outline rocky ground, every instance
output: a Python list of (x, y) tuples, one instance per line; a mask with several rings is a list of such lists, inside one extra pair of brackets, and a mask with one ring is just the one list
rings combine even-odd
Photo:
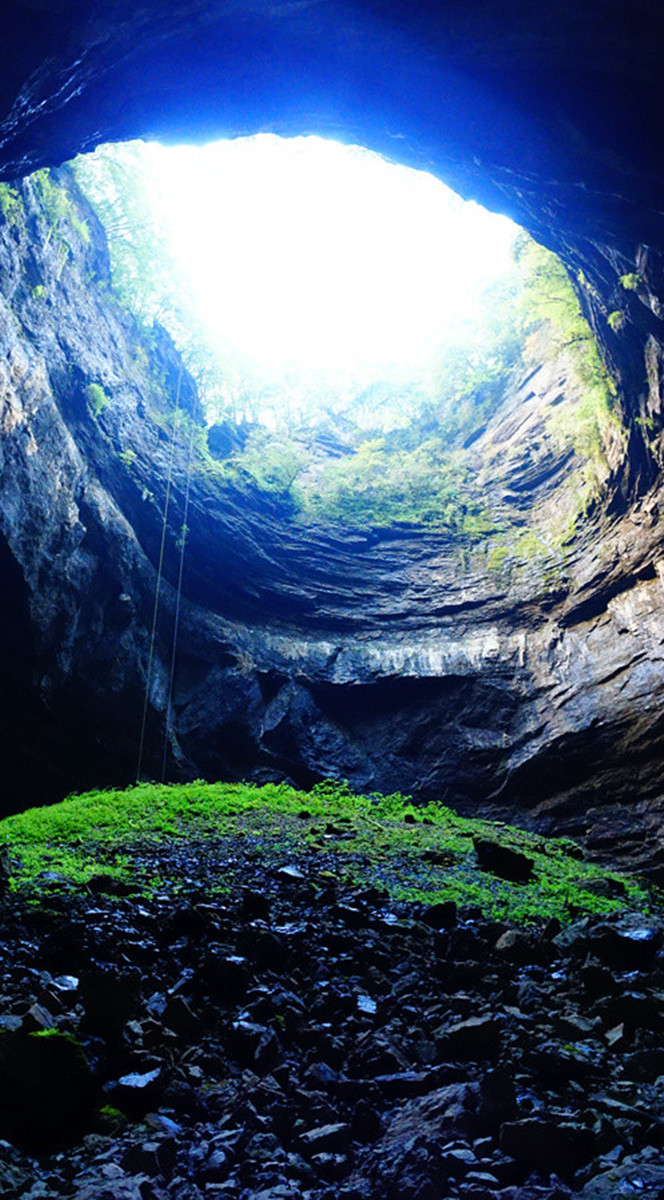
[[(2, 921), (0, 1028), (0, 1195), (7, 1200), (70, 1197), (80, 1200), (258, 1200), (444, 1200), (521, 1200), (664, 1195), (664, 923), (655, 915), (588, 916), (562, 930), (557, 922), (525, 931), (487, 920), (479, 910), (398, 902), (378, 890), (351, 888), (333, 854), (259, 855), (246, 839), (145, 848), (165, 883), (148, 897), (102, 874), (83, 889), (61, 888), (37, 905), (7, 898)], [(236, 884), (218, 891), (231, 866)]]

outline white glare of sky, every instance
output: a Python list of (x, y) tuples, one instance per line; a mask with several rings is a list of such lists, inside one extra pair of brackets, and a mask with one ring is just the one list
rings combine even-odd
[(166, 147), (151, 143), (144, 146), (155, 214), (170, 238), (175, 259), (191, 285), (204, 324), (211, 334), (267, 368), (346, 370), (414, 365), (427, 359), (454, 320), (472, 314), (481, 289), (506, 273), (517, 228), (508, 220), (462, 200), (434, 176), (391, 164), (367, 150), (312, 137), (288, 139), (264, 135), (198, 147)]

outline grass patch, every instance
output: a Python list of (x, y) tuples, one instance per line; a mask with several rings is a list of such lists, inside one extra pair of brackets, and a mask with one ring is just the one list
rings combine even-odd
[[(556, 916), (565, 922), (583, 913), (608, 913), (624, 908), (647, 907), (648, 895), (636, 882), (583, 860), (576, 844), (567, 839), (544, 838), (506, 825), (461, 817), (439, 803), (417, 808), (404, 796), (356, 796), (344, 784), (326, 782), (305, 793), (288, 786), (196, 782), (183, 785), (142, 784), (123, 790), (95, 791), (9, 817), (0, 822), (0, 845), (6, 844), (12, 861), (11, 891), (29, 901), (53, 887), (82, 886), (99, 872), (134, 883), (146, 893), (158, 888), (182, 889), (176, 873), (164, 879), (164, 858), (158, 852), (190, 842), (194, 859), (201, 846), (232, 842), (246, 855), (262, 858), (267, 867), (294, 860), (306, 865), (313, 883), (335, 877), (358, 885), (386, 887), (395, 900), (434, 902), (453, 898), (459, 905), (478, 905), (487, 916), (523, 923)], [(535, 862), (533, 881), (527, 884), (509, 884), (478, 868), (472, 838), (490, 838), (530, 856)], [(225, 889), (241, 882), (242, 857), (234, 869), (224, 869), (219, 882)], [(599, 879), (613, 880), (616, 895), (599, 895), (592, 891)]]

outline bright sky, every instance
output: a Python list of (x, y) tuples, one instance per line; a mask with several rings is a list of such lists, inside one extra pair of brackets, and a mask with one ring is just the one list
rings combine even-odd
[(334, 370), (411, 365), (423, 361), (443, 338), (451, 320), (472, 311), (480, 289), (507, 271), (517, 228), (509, 221), (463, 201), (433, 176), (391, 164), (369, 151), (313, 137), (288, 139), (262, 135), (198, 147), (145, 146), (155, 208), (171, 237), (174, 254), (198, 299), (201, 317), (212, 334), (268, 367)]

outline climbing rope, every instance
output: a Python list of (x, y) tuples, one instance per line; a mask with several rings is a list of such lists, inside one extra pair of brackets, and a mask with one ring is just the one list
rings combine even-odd
[(136, 783), (140, 782), (145, 744), (145, 738), (154, 660), (154, 654), (163, 570), (167, 525), (172, 483), (182, 376), (182, 364), (181, 362), (173, 422), (173, 431), (171, 441), (161, 538), (156, 581), (148, 662), (136, 774)]
[(187, 523), (189, 508), (193, 453), (193, 445), (195, 425), (192, 419), (190, 425), (186, 472), (186, 481), (182, 531), (180, 541), (180, 551), (176, 597), (172, 647), (167, 698), (161, 780), (165, 782), (167, 769), (168, 755), (172, 725), (172, 701), (180, 618), (183, 575), (186, 545), (188, 530)]

